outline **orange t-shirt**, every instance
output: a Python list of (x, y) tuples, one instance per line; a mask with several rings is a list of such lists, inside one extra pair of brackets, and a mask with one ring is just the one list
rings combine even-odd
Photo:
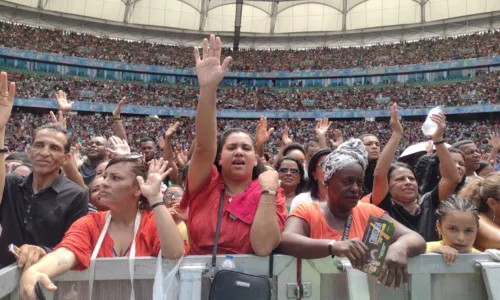
[[(189, 214), (187, 224), (190, 243), (188, 255), (203, 255), (212, 254), (216, 229), (216, 224), (218, 216), (219, 204), (221, 194), (224, 187), (224, 182), (216, 167), (212, 166), (211, 172), (205, 181), (196, 192), (191, 194), (187, 193), (189, 182), (186, 180), (186, 191), (180, 205), (181, 209), (185, 209), (189, 207)], [(253, 250), (250, 243), (250, 236), (251, 226), (234, 217), (226, 210), (229, 203), (229, 196), (226, 192), (224, 198), (223, 213), (217, 251), (220, 254), (253, 254)], [(287, 214), (285, 203), (285, 198), (282, 193), (278, 193), (276, 200), (276, 216), (281, 232), (284, 230)]]
[[(302, 219), (308, 223), (310, 228), (310, 238), (317, 239), (329, 239), (341, 241), (343, 232), (335, 230), (328, 225), (318, 203), (303, 203), (295, 208), (291, 213), (290, 217), (294, 216)], [(348, 239), (358, 238), (362, 240), (369, 216), (373, 215), (377, 217), (382, 217), (386, 212), (374, 205), (360, 202), (352, 211), (352, 221)]]
[[(88, 268), (92, 254), (104, 226), (107, 212), (93, 212), (79, 219), (69, 228), (61, 242), (54, 249), (65, 247), (72, 251), (75, 255), (78, 262), (73, 270), (83, 270)], [(141, 221), (136, 238), (136, 257), (145, 256), (158, 256), (161, 247), (160, 241), (153, 212), (149, 211), (143, 211)], [(106, 233), (99, 251), (97, 257), (115, 257), (113, 250), (114, 242), (112, 238)], [(129, 256), (129, 250), (125, 256)]]
[(369, 194), (361, 198), (363, 199), (359, 200), (364, 203), (366, 203), (370, 204), (371, 202), (371, 197), (372, 193)]

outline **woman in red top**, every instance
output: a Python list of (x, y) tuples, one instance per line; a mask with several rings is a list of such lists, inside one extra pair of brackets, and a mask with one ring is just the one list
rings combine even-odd
[[(402, 278), (404, 283), (408, 281), (407, 262), (408, 258), (425, 252), (426, 246), (424, 239), (418, 234), (410, 230), (393, 219), (381, 209), (371, 204), (362, 203), (358, 202), (363, 192), (364, 172), (368, 163), (366, 151), (361, 140), (357, 139), (343, 143), (326, 158), (323, 166), (325, 174), (324, 183), (328, 189), (328, 201), (321, 203), (304, 203), (295, 208), (286, 222), (286, 226), (279, 249), (280, 252), (298, 257), (311, 259), (325, 257), (330, 255), (348, 258), (354, 268), (360, 269), (368, 262), (369, 256), (368, 247), (361, 241), (370, 215), (389, 220), (395, 224), (395, 231), (385, 259), (385, 265), (379, 277), (379, 283), (387, 275), (386, 286), (390, 286), (394, 282), (395, 289), (399, 287)], [(347, 239), (342, 240), (348, 217), (352, 216)]]
[(248, 132), (242, 129), (232, 129), (223, 133), (217, 145), (216, 112), (216, 94), (218, 86), (228, 68), (231, 58), (227, 57), (220, 65), (221, 41), (212, 35), (210, 39), (210, 49), (206, 38), (203, 42), (203, 59), (200, 59), (197, 47), (195, 48), (196, 70), (200, 87), (200, 98), (198, 102), (196, 117), (196, 145), (190, 162), (186, 184), (186, 191), (180, 205), (181, 210), (189, 208), (187, 225), (190, 241), (189, 255), (211, 254), (213, 250), (215, 232), (221, 194), (224, 190), (224, 207), (218, 244), (218, 253), (253, 254), (267, 257), (278, 245), (287, 215), (282, 191), (278, 191), (279, 186), (278, 173), (274, 171), (264, 171), (256, 154), (254, 141)]
[[(150, 162), (149, 171), (140, 156), (128, 155), (113, 158), (109, 163), (104, 174), (104, 180), (100, 185), (99, 201), (110, 209), (108, 211), (92, 213), (79, 219), (69, 228), (60, 244), (50, 253), (46, 255), (36, 264), (32, 266), (23, 273), (20, 284), (21, 299), (35, 299), (34, 286), (38, 280), (48, 291), (54, 291), (56, 288), (50, 279), (70, 269), (82, 270), (88, 268), (91, 260), (91, 256), (103, 257), (127, 256), (135, 250), (135, 256), (157, 256), (160, 250), (163, 256), (170, 259), (179, 259), (185, 251), (185, 245), (177, 227), (163, 201), (160, 189), (161, 183), (171, 170), (165, 171), (168, 163), (162, 160)], [(102, 234), (102, 244), (98, 244)], [(143, 179), (147, 174), (147, 183)]]

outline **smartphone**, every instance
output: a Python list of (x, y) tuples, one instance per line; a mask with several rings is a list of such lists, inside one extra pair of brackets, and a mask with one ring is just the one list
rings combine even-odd
[(9, 251), (16, 257), (17, 260), (19, 258), (20, 252), (19, 248), (13, 244), (10, 244), (8, 247)]
[(42, 291), (42, 289), (41, 285), (37, 280), (35, 287), (35, 291), (37, 299), (38, 300), (46, 300), (46, 299)]

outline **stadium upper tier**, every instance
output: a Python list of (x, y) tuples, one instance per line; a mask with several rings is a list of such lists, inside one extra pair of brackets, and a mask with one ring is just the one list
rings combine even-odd
[[(500, 71), (485, 73), (475, 71), (476, 77), (472, 80), (464, 80), (452, 82), (436, 82), (405, 84), (394, 83), (383, 86), (364, 86), (344, 88), (301, 89), (297, 88), (279, 89), (264, 87), (248, 87), (241, 84), (236, 87), (221, 87), (218, 93), (218, 109), (293, 111), (328, 110), (352, 109), (359, 110), (387, 109), (388, 102), (397, 102), (401, 108), (420, 108), (438, 105), (449, 106), (458, 106), (484, 104), (496, 104), (500, 102)], [(116, 103), (125, 96), (130, 104), (149, 106), (171, 107), (196, 109), (199, 90), (197, 86), (183, 85), (148, 84), (137, 82), (130, 82), (56, 75), (56, 74), (10, 72), (9, 76), (17, 83), (17, 98), (53, 98), (55, 92), (61, 89), (66, 91), (70, 100), (104, 103)]]
[[(248, 49), (233, 53), (228, 47), (223, 50), (223, 56), (231, 55), (233, 59), (230, 69), (234, 71), (254, 71), (261, 72), (307, 70), (322, 70), (371, 67), (416, 64), (447, 61), (458, 59), (495, 56), (500, 54), (500, 29), (484, 33), (476, 33), (471, 35), (442, 39), (434, 38), (411, 42), (361, 47), (339, 48), (320, 48), (308, 50), (275, 50), (269, 51)], [(192, 47), (177, 46), (103, 38), (98, 36), (50, 29), (45, 29), (22, 25), (0, 22), (0, 47), (23, 49), (34, 51), (58, 53), (65, 55), (138, 64), (169, 66), (177, 68), (190, 68), (194, 67), (193, 51)]]

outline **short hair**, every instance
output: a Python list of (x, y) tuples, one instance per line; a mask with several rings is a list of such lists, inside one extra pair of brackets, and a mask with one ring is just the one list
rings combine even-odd
[(471, 144), (475, 144), (474, 141), (470, 140), (464, 140), (453, 144), (451, 147), (453, 148), (457, 148), (458, 149), (464, 145)]
[(444, 218), (452, 212), (455, 211), (471, 213), (474, 217), (476, 221), (477, 226), (479, 226), (479, 215), (478, 211), (476, 207), (471, 200), (457, 197), (456, 196), (452, 196), (445, 200), (446, 201), (441, 201), (436, 212), (437, 217), (440, 224)]
[(53, 124), (47, 124), (37, 128), (35, 131), (34, 138), (35, 140), (38, 133), (43, 130), (49, 130), (58, 133), (63, 133), (66, 139), (66, 142), (64, 146), (64, 150), (65, 154), (70, 153), (71, 150), (70, 135), (67, 130), (63, 127), (59, 125)]
[(366, 134), (362, 134), (359, 138), (362, 142), (364, 138), (369, 136), (373, 136), (374, 137), (378, 139), (376, 140), (379, 140), (378, 136), (377, 136), (374, 134), (368, 133), (364, 133)]
[(22, 161), (24, 163), (30, 163), (27, 153), (23, 152), (11, 152), (5, 159), (5, 161), (16, 160)]
[(298, 150), (304, 154), (305, 157), (306, 153), (306, 152), (304, 148), (301, 144), (297, 143), (292, 143), (283, 148), (283, 156), (287, 156), (289, 152), (293, 151), (294, 150)]
[(155, 143), (153, 139), (148, 137), (144, 138), (140, 140), (138, 145), (140, 146), (142, 143), (151, 142), (153, 142), (153, 144)]

